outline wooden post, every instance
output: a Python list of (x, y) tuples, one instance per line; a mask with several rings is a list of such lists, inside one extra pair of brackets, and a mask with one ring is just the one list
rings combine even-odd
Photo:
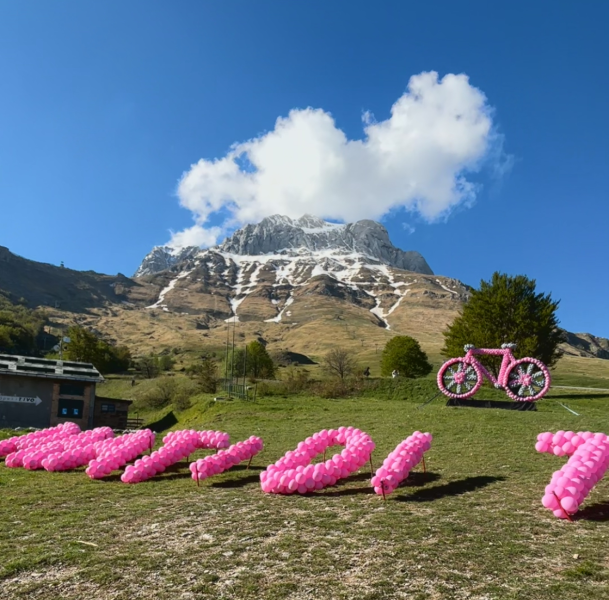
[(384, 480), (381, 480), (381, 488), (382, 492), (383, 500), (386, 501), (386, 497), (384, 487)]
[(369, 459), (371, 471), (371, 477), (375, 476), (374, 475), (374, 470), (372, 460), (372, 456), (370, 455)]
[(422, 458), (423, 470), (424, 473), (426, 473), (426, 467), (425, 458), (423, 454)]

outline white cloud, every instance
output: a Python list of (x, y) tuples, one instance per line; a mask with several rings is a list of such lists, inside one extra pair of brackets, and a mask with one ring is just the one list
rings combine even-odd
[(411, 77), (407, 90), (395, 103), (387, 120), (378, 123), (368, 111), (362, 116), (364, 135), (362, 140), (351, 140), (337, 127), (331, 115), (320, 109), (291, 110), (287, 117), (278, 118), (273, 130), (246, 142), (236, 143), (224, 157), (213, 160), (201, 159), (182, 175), (177, 192), (181, 205), (192, 211), (196, 226), (172, 235), (172, 243), (200, 240), (206, 245), (213, 243), (222, 232), (216, 228), (207, 228), (208, 221), (220, 212), (230, 215), (223, 223), (222, 231), (274, 214), (298, 217), (306, 213), (341, 221), (351, 221), (364, 218), (379, 219), (392, 210), (403, 208), (417, 213), (428, 223), (443, 218), (458, 205), (471, 205), (476, 198), (477, 186), (466, 178), (467, 173), (478, 171), (485, 161), (491, 161), (495, 170), (500, 163), (507, 164), (501, 147), (502, 139), (493, 130), (492, 111), (483, 92), (470, 85), (467, 75), (448, 74), (439, 80), (436, 72), (427, 72)]
[(199, 225), (195, 225), (179, 232), (170, 231), (171, 235), (171, 239), (167, 245), (174, 248), (179, 249), (189, 246), (197, 246), (208, 247), (216, 244), (219, 237), (223, 232), (220, 227), (216, 227), (206, 228)]

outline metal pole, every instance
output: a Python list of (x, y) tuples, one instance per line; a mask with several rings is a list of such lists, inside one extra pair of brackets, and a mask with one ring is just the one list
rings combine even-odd
[(245, 397), (246, 379), (247, 359), (247, 344), (245, 347), (244, 357), (243, 368), (243, 390), (244, 394), (243, 394)]
[[(231, 391), (234, 381), (234, 369), (235, 363), (234, 365), (235, 355), (235, 340), (236, 320), (236, 316), (234, 317), (233, 326), (232, 351), (231, 372)], [(230, 397), (233, 394), (229, 394)]]
[(226, 346), (225, 369), (224, 386), (225, 390), (225, 392), (227, 387), (228, 373), (229, 351), (229, 340), (230, 322), (227, 322), (227, 331)]

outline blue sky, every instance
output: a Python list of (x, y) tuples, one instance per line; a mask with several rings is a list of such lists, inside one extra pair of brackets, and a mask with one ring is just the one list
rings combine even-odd
[[(459, 157), (465, 168), (433, 164), (428, 190), (432, 207), (434, 176), (451, 169), (474, 186), (473, 192), (446, 201), (453, 209), (442, 212), (413, 199), (389, 208), (349, 205), (348, 178), (333, 183), (337, 206), (328, 217), (368, 216), (376, 211), (398, 247), (421, 251), (435, 272), (475, 285), (497, 270), (536, 278), (539, 289), (561, 299), (560, 318), (565, 328), (609, 337), (609, 270), (606, 263), (609, 255), (609, 81), (607, 74), (609, 4), (564, 2), (437, 2), (431, 3), (334, 1), (282, 2), (116, 2), (0, 2), (0, 244), (27, 258), (85, 270), (131, 274), (150, 248), (193, 226), (193, 213), (204, 231), (227, 232), (227, 214), (236, 222), (284, 204), (261, 186), (254, 202), (236, 213), (225, 206), (211, 212), (184, 193), (181, 207), (177, 192), (179, 179), (199, 160), (204, 167), (226, 157), (232, 145), (274, 133), (277, 119), (297, 109), (308, 127), (314, 116), (333, 116), (322, 128), (355, 141), (365, 137), (361, 116), (368, 110), (377, 123), (389, 122), (391, 107), (406, 93), (411, 77), (437, 71), (440, 84), (447, 74), (467, 74), (467, 90), (479, 90), (485, 97), (480, 113), (492, 123), (492, 140), (483, 156), (474, 150)], [(417, 176), (419, 153), (410, 150), (403, 170), (389, 184), (400, 187)], [(365, 180), (373, 205), (387, 182), (364, 163)], [(295, 159), (292, 169), (306, 169), (307, 155)], [(423, 168), (435, 160), (433, 144)], [(440, 102), (453, 101), (447, 91)], [(324, 112), (306, 113), (307, 106)]]

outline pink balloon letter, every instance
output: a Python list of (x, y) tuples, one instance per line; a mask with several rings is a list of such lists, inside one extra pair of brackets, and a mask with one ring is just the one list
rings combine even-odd
[[(326, 430), (316, 433), (299, 443), (296, 450), (287, 452), (283, 457), (260, 474), (262, 490), (267, 493), (284, 494), (298, 493), (302, 494), (334, 485), (338, 479), (345, 478), (359, 469), (368, 461), (375, 446), (369, 435), (352, 427), (339, 427), (338, 430)], [(324, 462), (313, 465), (309, 464), (313, 458), (333, 445), (345, 445), (344, 450)]]
[(566, 464), (558, 471), (553, 474), (550, 484), (545, 489), (545, 494), (542, 499), (543, 506), (551, 510), (556, 517), (566, 519), (576, 512), (594, 486), (604, 475), (609, 465), (609, 437), (603, 433), (559, 431), (555, 435), (549, 432), (538, 434), (538, 440), (535, 446), (538, 452), (552, 453), (557, 456), (571, 456)]
[(192, 474), (192, 479), (196, 481), (201, 481), (211, 476), (219, 474), (229, 469), (233, 466), (246, 460), (249, 460), (263, 449), (263, 442), (261, 438), (252, 435), (248, 440), (243, 441), (229, 447), (228, 449), (219, 451), (217, 454), (208, 456), (191, 463), (189, 467)]
[(411, 470), (422, 460), (424, 452), (430, 448), (432, 439), (431, 433), (422, 433), (416, 430), (413, 434), (403, 441), (391, 452), (377, 471), (371, 482), (377, 494), (389, 494), (393, 492), (403, 480), (407, 478)]

